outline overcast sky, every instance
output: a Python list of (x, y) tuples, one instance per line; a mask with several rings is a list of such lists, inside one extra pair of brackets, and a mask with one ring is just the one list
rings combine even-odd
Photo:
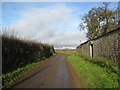
[[(79, 31), (79, 30), (78, 26), (81, 21), (81, 17), (86, 13), (93, 7), (97, 7), (102, 5), (102, 2), (85, 2), (87, 3), (81, 2), (75, 2), (77, 3), (65, 2), (62, 3), (58, 2), (35, 2), (37, 3), (29, 2), (3, 2), (2, 5), (2, 22), (3, 26), (10, 26), (11, 30), (14, 29), (17, 34), (17, 36), (27, 39), (41, 41), (39, 42), (47, 43), (54, 46), (56, 48), (62, 48), (60, 49), (67, 48), (76, 48), (80, 43), (80, 39), (81, 41), (81, 42), (85, 42), (87, 39), (86, 40), (86, 35), (84, 31)], [(117, 3), (111, 3), (111, 7), (113, 7), (113, 8), (117, 6)]]

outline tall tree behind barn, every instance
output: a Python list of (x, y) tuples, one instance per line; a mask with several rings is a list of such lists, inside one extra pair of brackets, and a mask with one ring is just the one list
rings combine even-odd
[(102, 7), (95, 8), (97, 7), (92, 8), (89, 12), (82, 17), (82, 19), (83, 23), (80, 23), (79, 28), (80, 26), (80, 30), (87, 30), (87, 33), (86, 33), (88, 40), (90, 40), (100, 36), (111, 31), (112, 30), (116, 29), (118, 26), (118, 8), (114, 9), (112, 9), (108, 6), (110, 6), (110, 3), (106, 2), (104, 2)]
[[(120, 21), (120, 1), (118, 4), (118, 8), (115, 10), (114, 11), (110, 11), (110, 9), (108, 9), (108, 7), (109, 3), (104, 3), (105, 6), (104, 7), (100, 7), (91, 9), (88, 13), (88, 15), (85, 15), (83, 19), (84, 21), (85, 19), (86, 26), (87, 31), (88, 29), (87, 38), (88, 36), (88, 41), (85, 42), (80, 45), (76, 48), (77, 52), (77, 53), (82, 54), (88, 55), (92, 57), (105, 57), (112, 60), (117, 61), (119, 61), (120, 63), (120, 46), (119, 48), (120, 44), (120, 25), (119, 27)], [(84, 26), (80, 24), (80, 27), (81, 25), (83, 30), (86, 27)], [(104, 10), (106, 12), (104, 12), (100, 10)], [(103, 30), (107, 30), (105, 31), (103, 33)], [(104, 23), (101, 23), (102, 22)]]

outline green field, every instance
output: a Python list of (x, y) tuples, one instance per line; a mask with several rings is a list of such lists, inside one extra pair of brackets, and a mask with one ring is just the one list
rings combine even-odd
[(108, 69), (102, 67), (96, 64), (91, 63), (85, 60), (79, 56), (77, 55), (70, 55), (72, 56), (68, 56), (68, 58), (69, 62), (70, 62), (76, 71), (80, 79), (81, 80), (82, 80), (86, 88), (118, 88), (119, 86), (118, 81), (119, 79), (118, 74), (114, 73), (110, 71), (107, 71)]
[(75, 54), (75, 52), (57, 52), (59, 53), (69, 55)]

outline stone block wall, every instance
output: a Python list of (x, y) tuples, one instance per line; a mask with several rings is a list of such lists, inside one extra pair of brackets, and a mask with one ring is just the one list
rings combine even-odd
[[(120, 63), (120, 28), (117, 28), (117, 29), (110, 32), (99, 37), (92, 40), (90, 40), (84, 43), (77, 47), (77, 52), (82, 53), (80, 54), (90, 55), (88, 56), (92, 55), (90, 54), (92, 51), (93, 57), (101, 56), (99, 57), (105, 57), (109, 59), (119, 61)], [(93, 48), (91, 52), (90, 46), (91, 48), (91, 41), (93, 45), (92, 49)]]
[(89, 55), (89, 47), (88, 42), (86, 42), (84, 43), (79, 46), (78, 46), (76, 50), (78, 54), (84, 54)]

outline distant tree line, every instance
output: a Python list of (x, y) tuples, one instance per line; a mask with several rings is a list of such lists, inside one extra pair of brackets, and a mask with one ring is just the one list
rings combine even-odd
[(83, 30), (87, 30), (87, 33), (86, 33), (88, 40), (95, 38), (108, 32), (112, 30), (113, 30), (118, 27), (118, 21), (119, 23), (118, 16), (118, 8), (114, 9), (113, 9), (109, 7), (110, 5), (110, 3), (108, 2), (103, 2), (103, 6), (99, 7), (95, 8), (97, 7), (92, 8), (87, 14), (85, 14), (82, 18), (83, 23), (81, 23), (79, 24), (80, 30), (80, 31)]

